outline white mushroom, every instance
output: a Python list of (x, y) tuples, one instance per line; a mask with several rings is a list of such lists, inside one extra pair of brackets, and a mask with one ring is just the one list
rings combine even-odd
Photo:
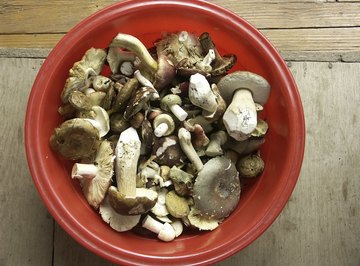
[(181, 148), (187, 157), (193, 164), (197, 170), (198, 171), (199, 171), (203, 168), (203, 164), (200, 158), (194, 148), (191, 141), (191, 135), (189, 131), (184, 128), (180, 128), (178, 132), (179, 143), (180, 143)]
[(122, 215), (116, 212), (112, 207), (109, 202), (108, 198), (107, 196), (101, 204), (99, 210), (99, 212), (103, 220), (110, 225), (110, 227), (119, 232), (123, 232), (128, 231), (135, 227), (139, 222), (141, 217), (141, 215)]
[(264, 78), (252, 72), (240, 71), (236, 71), (222, 78), (217, 85), (224, 100), (228, 103), (230, 103), (223, 116), (223, 122), (230, 136), (239, 141), (247, 139), (257, 126), (257, 112), (255, 102), (256, 102), (262, 105), (267, 102), (270, 92), (270, 85)]
[(160, 102), (161, 109), (165, 110), (166, 111), (171, 111), (179, 120), (180, 121), (184, 121), (188, 115), (186, 111), (182, 108), (180, 106), (182, 102), (180, 97), (177, 95), (172, 94), (168, 94), (161, 99), (161, 104)]
[(99, 134), (101, 138), (102, 137), (106, 135), (109, 131), (110, 129), (110, 121), (108, 113), (107, 114), (106, 110), (99, 106), (94, 106), (90, 109), (95, 113), (95, 117), (93, 118), (83, 118), (86, 120), (90, 122), (93, 126), (99, 130)]
[(120, 68), (120, 72), (124, 75), (129, 77), (133, 75), (134, 73), (134, 66), (133, 62), (129, 61), (125, 61), (121, 63)]
[(156, 137), (168, 136), (169, 135), (175, 130), (175, 124), (173, 119), (170, 115), (166, 114), (159, 114), (153, 121), (154, 133)]
[(223, 153), (222, 147), (221, 146), (225, 144), (227, 140), (227, 133), (224, 131), (221, 130), (211, 134), (210, 139), (210, 141), (205, 153), (206, 153), (207, 156), (215, 157), (214, 156), (222, 155)]
[(113, 151), (111, 145), (109, 141), (104, 140), (100, 145), (98, 152), (96, 156), (94, 164), (75, 163), (72, 169), (72, 178), (76, 178), (80, 180), (80, 184), (85, 197), (91, 206), (97, 209), (105, 197), (107, 191), (111, 184), (111, 180), (113, 173), (113, 160), (114, 162)]
[(198, 62), (196, 65), (197, 67), (205, 72), (210, 72), (212, 71), (212, 67), (211, 64), (216, 57), (214, 49), (209, 49), (208, 53), (207, 54), (202, 61)]
[(147, 215), (144, 219), (142, 225), (145, 228), (157, 234), (159, 239), (166, 242), (174, 240), (176, 236), (174, 228), (168, 223), (162, 223), (157, 221), (153, 218), (151, 216)]
[(177, 237), (181, 235), (183, 231), (183, 224), (180, 219), (175, 219), (177, 220), (172, 221), (171, 226), (174, 228), (175, 232), (175, 237)]
[(198, 73), (196, 74), (195, 74), (190, 77), (189, 90), (189, 98), (192, 104), (201, 108), (211, 113), (215, 112), (217, 108), (217, 105), (216, 96), (213, 92), (208, 81), (207, 80), (204, 76)]
[(155, 89), (152, 83), (146, 78), (141, 74), (140, 70), (136, 70), (134, 73), (134, 77), (138, 80), (141, 85)]

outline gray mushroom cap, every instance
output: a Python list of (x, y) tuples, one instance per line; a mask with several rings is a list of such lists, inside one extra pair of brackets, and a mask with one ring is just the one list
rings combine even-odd
[(239, 89), (247, 89), (251, 91), (254, 102), (264, 105), (267, 101), (269, 97), (270, 91), (270, 86), (266, 79), (261, 76), (251, 72), (243, 71), (236, 71), (225, 76), (219, 81), (217, 85), (220, 91), (221, 95), (228, 104), (231, 103), (234, 92)]
[(231, 160), (223, 156), (211, 159), (204, 165), (203, 169), (199, 172), (193, 187), (193, 191), (194, 205), (195, 209), (199, 211), (200, 215), (208, 218), (219, 219), (227, 217), (236, 207), (239, 201), (241, 188), (240, 185), (239, 174)]

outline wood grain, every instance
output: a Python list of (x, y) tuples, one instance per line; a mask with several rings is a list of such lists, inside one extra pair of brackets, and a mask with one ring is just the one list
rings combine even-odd
[[(283, 28), (341, 27), (349, 27), (360, 26), (360, 3), (345, 3), (313, 2), (299, 1), (295, 2), (281, 1), (235, 1), (237, 0), (223, 1), (216, 0), (210, 1), (232, 11), (247, 20), (260, 29)], [(0, 12), (1, 16), (0, 33), (3, 34), (48, 33), (65, 33), (83, 19), (106, 6), (116, 2), (107, 0), (97, 1), (89, 1), (81, 0), (76, 2), (76, 4), (69, 4), (69, 1), (61, 0), (49, 1), (21, 0), (11, 1), (5, 1), (1, 6)]]
[(43, 61), (44, 60), (16, 59), (8, 59), (0, 58), (0, 112), (2, 117), (0, 126), (2, 135), (0, 139), (0, 167), (1, 171), (0, 186), (0, 211), (1, 215), (0, 232), (0, 265), (50, 265), (52, 260), (53, 234), (53, 221), (40, 199), (31, 178), (28, 168), (24, 150), (24, 140), (23, 136), (24, 128), (24, 119), (28, 95), (34, 79)]

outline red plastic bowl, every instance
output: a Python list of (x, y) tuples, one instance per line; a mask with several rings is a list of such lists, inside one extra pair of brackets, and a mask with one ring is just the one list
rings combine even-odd
[[(113, 262), (123, 264), (171, 264), (175, 265), (196, 264), (208, 264), (222, 260), (246, 247), (264, 232), (276, 218), (283, 208), (291, 194), (296, 183), (303, 159), (305, 132), (303, 112), (301, 102), (296, 85), (284, 61), (267, 39), (248, 23), (233, 13), (208, 2), (186, 0), (188, 1), (127, 1), (115, 4), (98, 12), (84, 20), (69, 32), (52, 51), (43, 65), (34, 83), (28, 103), (25, 130), (26, 152), (31, 173), (35, 184), (46, 206), (59, 224), (78, 242), (95, 253)], [(57, 112), (64, 83), (74, 62), (79, 60), (89, 47), (105, 48), (118, 32), (128, 33), (136, 36), (149, 47), (164, 32), (171, 32), (185, 30), (199, 34), (205, 31), (210, 33), (221, 53), (236, 53), (239, 62), (234, 69), (248, 70), (264, 76), (272, 86), (271, 96), (262, 115), (269, 122), (270, 130), (261, 151), (262, 156), (266, 164), (265, 170), (261, 177), (244, 189), (238, 208), (214, 231), (195, 234), (188, 233), (169, 243), (165, 243), (129, 232), (117, 233), (101, 220), (100, 216), (89, 206), (84, 198), (77, 182), (71, 180), (68, 166), (49, 148), (49, 138), (54, 128), (60, 124), (61, 119)]]

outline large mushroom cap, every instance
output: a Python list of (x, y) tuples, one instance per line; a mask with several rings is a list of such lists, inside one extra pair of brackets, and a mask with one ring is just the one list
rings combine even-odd
[(240, 196), (240, 182), (238, 173), (235, 166), (230, 159), (222, 156), (211, 159), (205, 164), (203, 168), (198, 174), (193, 189), (195, 209), (197, 209), (200, 215), (208, 218), (219, 219), (227, 217), (237, 206)]
[(247, 89), (251, 91), (254, 102), (258, 103), (262, 105), (266, 103), (268, 99), (270, 92), (270, 86), (266, 79), (261, 76), (251, 72), (243, 71), (236, 71), (225, 76), (219, 81), (217, 85), (220, 91), (221, 95), (228, 104), (231, 103), (232, 98), (234, 93), (237, 89)]
[(50, 144), (53, 150), (57, 151), (64, 157), (71, 160), (75, 160), (91, 156), (97, 151), (100, 145), (100, 138), (98, 129), (93, 126), (90, 122), (84, 119), (79, 118), (75, 118), (66, 121), (59, 126), (61, 127), (56, 128), (50, 139)]

